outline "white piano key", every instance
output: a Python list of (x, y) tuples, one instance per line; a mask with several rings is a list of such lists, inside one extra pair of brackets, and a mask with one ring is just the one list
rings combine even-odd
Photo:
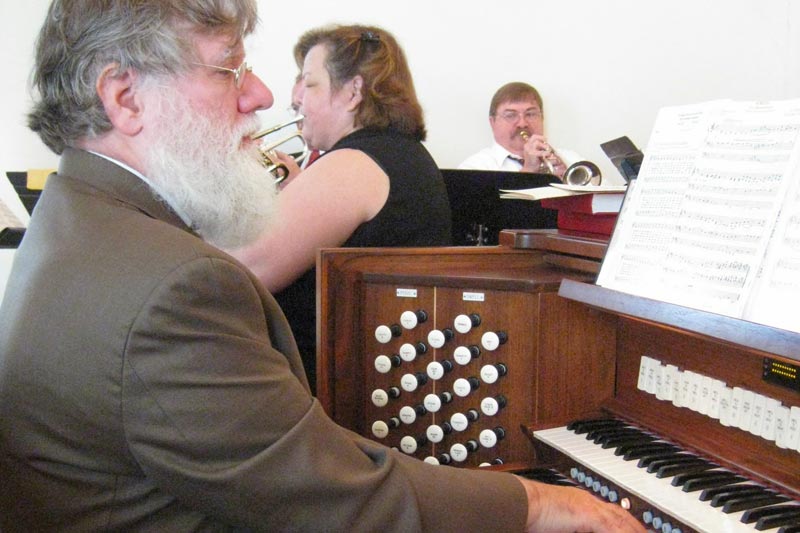
[(643, 469), (637, 467), (635, 461), (626, 461), (615, 455), (613, 449), (605, 449), (587, 440), (584, 435), (578, 435), (563, 427), (534, 432), (534, 437), (550, 445), (624, 490), (648, 502), (655, 508), (668, 515), (678, 519), (700, 532), (713, 533), (742, 533), (754, 531), (754, 526), (741, 523), (739, 519), (743, 513), (724, 514), (720, 509), (711, 507), (709, 502), (700, 502), (699, 492), (685, 493), (678, 487), (672, 486), (669, 478), (659, 478)]

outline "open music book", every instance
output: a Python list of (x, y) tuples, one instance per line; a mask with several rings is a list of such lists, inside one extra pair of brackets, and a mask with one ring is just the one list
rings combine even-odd
[(800, 332), (800, 257), (800, 99), (770, 102), (740, 102), (724, 100), (694, 105), (663, 108), (658, 114), (637, 180), (632, 180), (596, 284), (629, 293), (798, 332)]
[(500, 197), (503, 199), (519, 199), (536, 201), (546, 199), (591, 194), (605, 194), (624, 193), (626, 189), (626, 185), (571, 185), (558, 183), (554, 183), (544, 187), (540, 187), (525, 189), (500, 189)]

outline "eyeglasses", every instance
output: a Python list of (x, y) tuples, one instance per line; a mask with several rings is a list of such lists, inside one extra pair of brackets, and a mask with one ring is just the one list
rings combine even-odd
[(245, 59), (237, 69), (232, 69), (224, 67), (194, 62), (192, 64), (199, 66), (215, 69), (216, 70), (229, 72), (234, 75), (234, 84), (237, 89), (241, 89), (243, 85), (247, 73), (252, 72), (252, 67), (248, 65)]
[(521, 116), (527, 121), (532, 121), (543, 118), (541, 111), (535, 110), (530, 110), (525, 112), (521, 114), (520, 112), (512, 110), (508, 110), (501, 112), (498, 116), (504, 120), (511, 123), (517, 122)]

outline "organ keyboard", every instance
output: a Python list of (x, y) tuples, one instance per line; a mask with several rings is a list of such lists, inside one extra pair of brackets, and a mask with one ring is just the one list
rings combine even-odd
[[(800, 501), (792, 504), (795, 508), (794, 516), (786, 516), (786, 522), (770, 526), (770, 516), (759, 522), (743, 523), (742, 518), (748, 510), (767, 507), (789, 502), (790, 498), (761, 485), (750, 483), (747, 479), (696, 455), (683, 452), (677, 446), (671, 453), (673, 459), (677, 454), (697, 460), (694, 468), (685, 466), (668, 471), (661, 477), (647, 469), (650, 460), (641, 465), (641, 458), (626, 458), (616, 453), (619, 448), (605, 447), (587, 438), (588, 431), (579, 432), (566, 426), (537, 431), (532, 434), (535, 439), (568, 457), (568, 477), (607, 500), (624, 505), (656, 530), (665, 533), (676, 533), (680, 531), (727, 532), (777, 531), (780, 526), (800, 526)], [(725, 487), (735, 493), (731, 487), (753, 487), (749, 497), (729, 498), (728, 510), (742, 508), (725, 513), (722, 506), (712, 506), (711, 499), (701, 500), (703, 493), (711, 498), (711, 493), (702, 489)], [(722, 482), (703, 484), (704, 477), (694, 477), (687, 482), (701, 481), (684, 489), (682, 485), (676, 486), (673, 482), (679, 474), (723, 473), (731, 479)], [(758, 494), (762, 499), (756, 499), (752, 494)]]
[[(791, 423), (800, 431), (800, 334), (611, 291), (592, 284), (605, 251), (605, 240), (550, 230), (503, 231), (500, 247), (323, 250), (318, 264), (320, 295), (318, 393), (324, 406), (337, 422), (421, 459), (463, 457), (455, 466), (476, 467), (485, 463), (550, 482), (579, 485), (601, 497), (626, 506), (652, 529), (661, 533), (764, 531), (787, 533), (800, 530), (799, 519), (790, 518), (800, 504), (800, 453), (797, 434), (787, 435)], [(567, 427), (576, 420), (620, 420), (606, 448)], [(479, 358), (467, 353), (471, 345), (480, 346), (483, 333), (503, 331), (508, 339), (496, 350), (482, 349)], [(427, 310), (426, 322), (391, 329), (420, 308)], [(721, 471), (740, 493), (722, 494), (714, 486)], [(758, 514), (772, 506), (787, 513), (787, 524)], [(671, 482), (702, 472), (689, 493)], [(482, 411), (483, 400), (502, 401), (488, 415)], [(460, 332), (472, 312), (482, 321)], [(425, 435), (431, 425), (448, 431)], [(482, 294), (481, 302), (469, 301), (466, 295)], [(399, 412), (404, 406), (409, 417), (400, 422)], [(405, 345), (417, 346), (414, 357)], [(452, 432), (453, 422), (465, 429)]]

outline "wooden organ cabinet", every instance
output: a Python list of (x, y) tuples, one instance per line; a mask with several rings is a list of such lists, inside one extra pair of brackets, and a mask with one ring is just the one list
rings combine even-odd
[[(322, 250), (318, 266), (319, 345), (318, 396), (329, 414), (340, 424), (422, 460), (440, 464), (510, 470), (546, 481), (577, 485), (628, 508), (653, 530), (665, 533), (700, 531), (800, 531), (800, 426), (800, 398), (800, 335), (604, 289), (593, 284), (606, 247), (606, 240), (551, 230), (502, 231), (499, 247)], [(728, 495), (713, 497), (727, 483), (740, 485), (729, 492), (746, 491), (750, 504)], [(727, 407), (733, 402), (751, 402), (734, 420)], [(650, 473), (646, 461), (675, 461)], [(673, 482), (695, 473), (688, 487)], [(681, 382), (680, 386), (662, 383), (668, 376)]]

